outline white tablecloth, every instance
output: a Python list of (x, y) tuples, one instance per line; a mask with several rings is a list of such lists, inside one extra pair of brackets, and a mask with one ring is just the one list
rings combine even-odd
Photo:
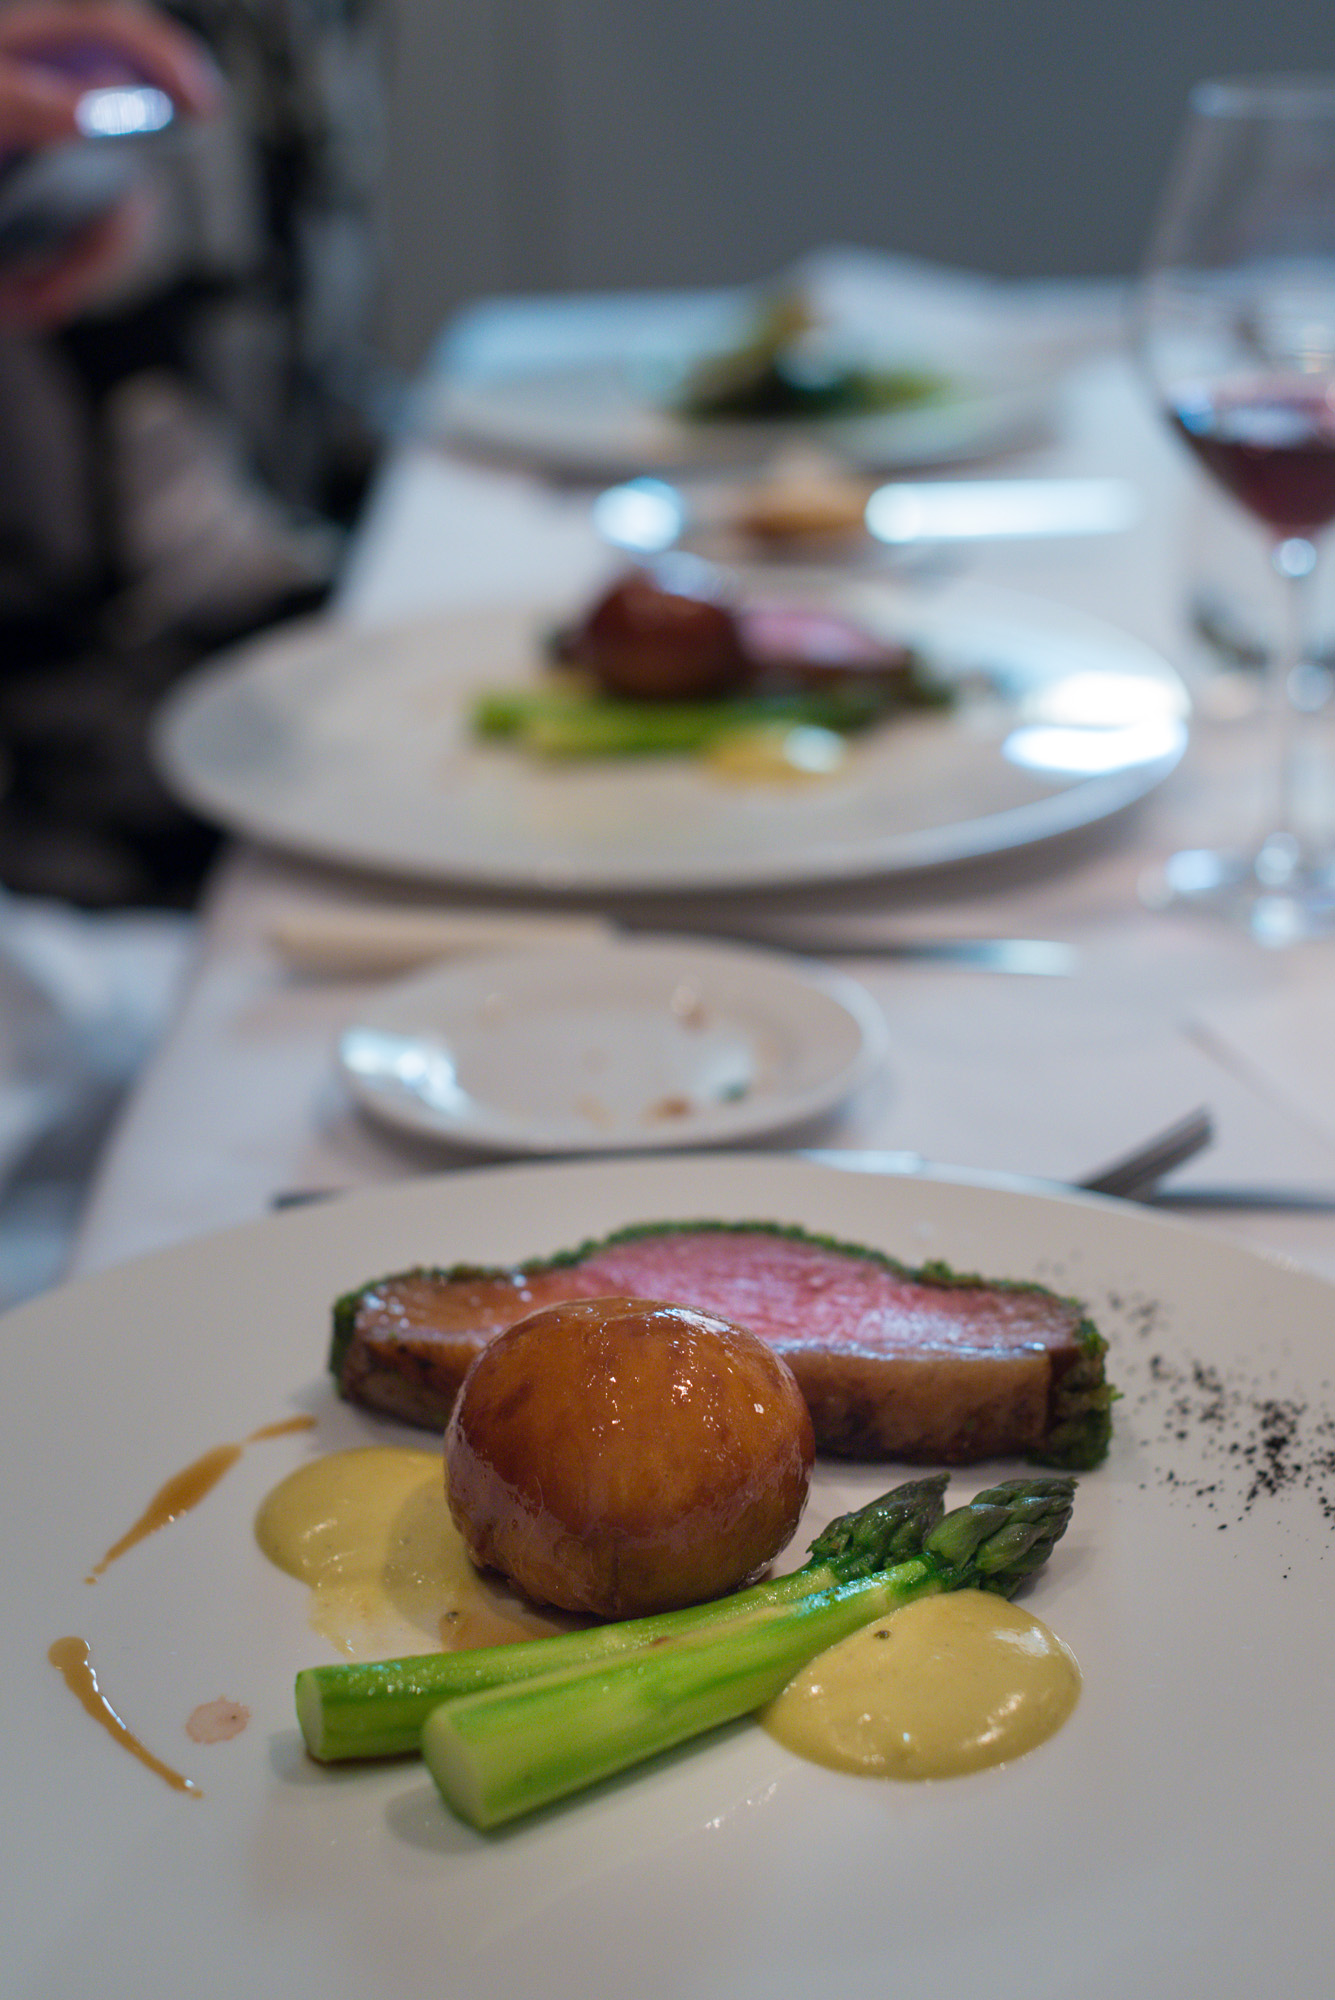
[[(1335, 1124), (1311, 1114), (1254, 1062), (1209, 1025), (1218, 1009), (1268, 1002), (1271, 1040), (1284, 1039), (1284, 997), (1292, 993), (1310, 1032), (1324, 989), (1335, 1012), (1335, 944), (1268, 954), (1210, 920), (1148, 914), (1137, 901), (1137, 877), (1154, 858), (1232, 829), (1256, 754), (1252, 727), (1203, 722), (1179, 771), (1143, 807), (1079, 840), (908, 885), (867, 884), (847, 897), (873, 928), (1064, 939), (1079, 950), (1072, 978), (1022, 978), (939, 964), (847, 961), (885, 1008), (893, 1049), (886, 1074), (811, 1136), (825, 1146), (910, 1148), (936, 1161), (1063, 1178), (1087, 1171), (1198, 1103), (1214, 1109), (1218, 1144), (1183, 1180), (1335, 1180)], [(398, 893), (238, 844), (223, 861), (206, 909), (197, 972), (171, 1033), (144, 1075), (102, 1165), (73, 1258), (79, 1272), (266, 1212), (285, 1191), (352, 1188), (472, 1161), (473, 1155), (387, 1135), (355, 1113), (332, 1066), (335, 1038), (368, 989), (354, 982), (304, 978), (285, 969), (264, 939), (275, 910)], [(391, 456), (362, 531), (341, 601), (344, 616), (369, 625), (426, 611), (575, 591), (607, 568), (588, 521), (588, 496), (411, 439)], [(994, 544), (970, 557), (970, 575), (1065, 603), (1118, 624), (1190, 665), (1183, 615), (1183, 524), (1194, 474), (1160, 427), (1126, 361), (1096, 346), (1064, 378), (1053, 436), (1011, 462), (1014, 471), (1122, 474), (1136, 481), (1145, 512), (1130, 533), (1078, 541)], [(1229, 1212), (1196, 1221), (1335, 1275), (1335, 1216)], [(1315, 1038), (1310, 1060), (1324, 1068), (1326, 1101), (1335, 1100), (1335, 1038)], [(1099, 321), (1089, 298), (1069, 309), (1073, 346)], [(1041, 295), (1036, 323), (1057, 355), (1052, 296)], [(530, 308), (527, 337), (543, 322)]]

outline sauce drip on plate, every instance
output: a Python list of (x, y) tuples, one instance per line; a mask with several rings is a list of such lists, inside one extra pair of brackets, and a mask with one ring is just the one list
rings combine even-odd
[(197, 1798), (203, 1798), (203, 1792), (193, 1781), (157, 1758), (125, 1724), (106, 1698), (99, 1685), (87, 1641), (73, 1636), (56, 1640), (48, 1650), (48, 1660), (61, 1674), (67, 1686), (90, 1716), (104, 1728), (120, 1745), (173, 1788)]
[(786, 1748), (833, 1768), (909, 1780), (952, 1777), (1011, 1760), (1046, 1740), (1069, 1716), (1079, 1692), (1080, 1674), (1072, 1654), (1044, 1624), (999, 1596), (976, 1590), (922, 1598), (858, 1631), (811, 1662), (761, 1714), (765, 1726)]
[(262, 1426), (238, 1443), (215, 1447), (169, 1478), (156, 1492), (132, 1527), (108, 1549), (84, 1581), (95, 1582), (117, 1558), (200, 1503), (238, 1460), (247, 1444), (311, 1429), (316, 1421), (310, 1416), (299, 1416)]
[[(267, 1423), (247, 1435), (240, 1443), (216, 1446), (165, 1481), (129, 1530), (110, 1547), (84, 1581), (94, 1584), (120, 1556), (200, 1503), (238, 1459), (249, 1444), (313, 1429), (315, 1417), (302, 1415)], [(100, 1687), (87, 1640), (70, 1635), (52, 1642), (46, 1655), (87, 1713), (127, 1751), (174, 1788), (199, 1798), (204, 1794), (194, 1782), (156, 1757), (124, 1723)], [(238, 1704), (226, 1704), (242, 1719), (234, 1726), (206, 1736), (195, 1734), (194, 1741), (220, 1741), (243, 1728), (249, 1713)]]

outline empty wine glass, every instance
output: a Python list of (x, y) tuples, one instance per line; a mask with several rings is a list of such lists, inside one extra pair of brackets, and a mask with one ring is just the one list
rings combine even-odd
[(1329, 694), (1329, 676), (1307, 660), (1308, 601), (1320, 534), (1335, 517), (1335, 76), (1214, 80), (1197, 86), (1152, 243), (1140, 295), (1137, 332), (1140, 355), (1165, 414), (1202, 465), (1264, 532), (1287, 611), (1270, 659), (1268, 708), (1274, 736), (1269, 811), (1254, 840), (1231, 852), (1197, 849), (1173, 855), (1163, 868), (1155, 901), (1203, 905), (1243, 923), (1262, 942), (1279, 944), (1335, 929), (1335, 863), (1329, 831), (1307, 810), (1299, 778), (1303, 725)]

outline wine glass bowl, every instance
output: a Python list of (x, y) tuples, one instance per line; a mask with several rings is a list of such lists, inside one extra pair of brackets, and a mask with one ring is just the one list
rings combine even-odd
[(1320, 538), (1335, 518), (1335, 76), (1208, 81), (1196, 88), (1147, 259), (1136, 320), (1139, 357), (1169, 423), (1217, 485), (1243, 508), (1266, 538), (1286, 613), (1269, 669), (1273, 780), (1268, 822), (1235, 851), (1192, 850), (1167, 861), (1152, 900), (1206, 905), (1243, 922), (1262, 942), (1281, 943), (1335, 928), (1335, 862), (1329, 833), (1305, 811), (1300, 776), (1306, 715), (1324, 704), (1330, 678), (1307, 663), (1307, 598)]

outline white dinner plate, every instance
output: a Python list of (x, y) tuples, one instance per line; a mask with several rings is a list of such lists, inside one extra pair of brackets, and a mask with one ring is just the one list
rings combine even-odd
[[(5, 1990), (17, 1999), (268, 1996), (310, 2000), (439, 1992), (454, 2000), (577, 2000), (625, 1991), (645, 2000), (805, 2000), (822, 1993), (920, 1993), (965, 2000), (1237, 2000), (1328, 1992), (1332, 1941), (1329, 1840), (1335, 1745), (1329, 1722), (1335, 1288), (1180, 1223), (1091, 1197), (1034, 1198), (976, 1176), (882, 1177), (824, 1169), (790, 1157), (691, 1156), (481, 1169), (327, 1203), (188, 1244), (52, 1293), (5, 1318), (9, 1428), (0, 1465), (10, 1577), (0, 1638), (7, 1712), (3, 1863)], [(253, 1540), (252, 1516), (269, 1487), (312, 1454), (364, 1441), (422, 1441), (339, 1402), (324, 1371), (331, 1300), (374, 1276), (419, 1263), (489, 1262), (557, 1251), (626, 1222), (697, 1217), (774, 1219), (966, 1269), (1038, 1279), (1083, 1297), (1110, 1341), (1109, 1375), (1122, 1389), (1109, 1461), (1081, 1480), (1072, 1527), (1025, 1600), (1074, 1649), (1084, 1676), (1078, 1708), (1060, 1734), (1011, 1766), (921, 1787), (845, 1776), (798, 1761), (752, 1723), (740, 1724), (498, 1836), (481, 1836), (450, 1818), (415, 1763), (326, 1771), (305, 1760), (293, 1722), (292, 1675), (333, 1654), (308, 1625), (305, 1587), (268, 1565)], [(251, 1444), (200, 1505), (122, 1556), (94, 1586), (82, 1579), (167, 1477), (219, 1445), (303, 1413), (315, 1428)], [(128, 1755), (84, 1713), (46, 1659), (51, 1642), (75, 1634), (88, 1643), (108, 1700), (147, 1747), (203, 1789), (185, 1797)], [(894, 1469), (822, 1462), (799, 1540), (894, 1481)], [(186, 1717), (221, 1696), (251, 1711), (242, 1734), (204, 1747), (187, 1739)], [(961, 1470), (951, 1489), (961, 1499), (1015, 1466)]]
[(1051, 402), (1050, 382), (965, 372), (938, 399), (886, 412), (793, 420), (692, 420), (673, 413), (662, 378), (635, 361), (604, 359), (447, 381), (433, 394), (422, 420), (446, 434), (567, 473), (589, 477), (755, 465), (799, 441), (830, 450), (854, 465), (873, 471), (955, 462), (1013, 447), (1036, 433)]
[(882, 1064), (886, 1050), (885, 1019), (867, 991), (852, 979), (770, 953), (665, 940), (628, 940), (584, 949), (509, 953), (430, 970), (380, 992), (339, 1039), (341, 1071), (360, 1103), (375, 1115), (413, 1132), (515, 1154), (647, 1150), (734, 1142), (799, 1125), (845, 1099)]
[(806, 784), (742, 785), (693, 760), (667, 757), (550, 764), (470, 734), (467, 711), (480, 691), (540, 675), (542, 638), (561, 613), (530, 606), (461, 614), (383, 631), (323, 623), (273, 635), (202, 669), (172, 694), (158, 719), (155, 748), (166, 779), (187, 803), (236, 832), (322, 860), (477, 888), (586, 893), (743, 889), (912, 872), (1047, 840), (1121, 810), (1164, 778), (1183, 753), (1187, 700), (1179, 678), (1157, 653), (1124, 633), (1043, 602), (964, 583), (927, 600), (882, 583), (750, 572), (742, 580), (749, 600), (819, 602), (918, 646), (937, 674), (960, 691), (955, 708), (920, 712), (867, 732), (834, 777)]

